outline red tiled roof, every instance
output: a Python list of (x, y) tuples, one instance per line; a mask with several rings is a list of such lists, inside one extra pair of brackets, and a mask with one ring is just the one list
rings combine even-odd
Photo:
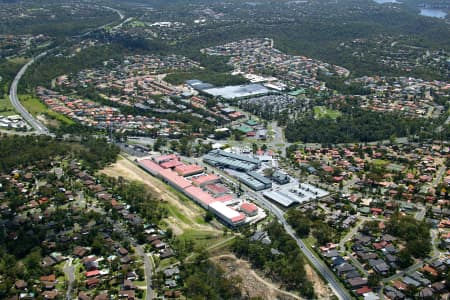
[(240, 213), (238, 216), (232, 218), (231, 220), (233, 223), (237, 223), (242, 221), (245, 220), (246, 217), (244, 217), (246, 216)]
[(185, 191), (187, 194), (199, 201), (207, 205), (217, 201), (212, 195), (202, 190), (201, 188), (193, 186), (191, 186), (187, 188), (186, 187)]
[(99, 270), (92, 270), (94, 271), (89, 271), (85, 273), (85, 274), (87, 278), (97, 276), (101, 273), (100, 272)]
[(221, 185), (217, 184), (210, 184), (206, 186), (206, 189), (212, 193), (216, 195), (225, 193), (229, 190), (227, 188)]
[(140, 160), (139, 163), (144, 167), (152, 171), (157, 174), (159, 174), (160, 171), (164, 170), (164, 169), (154, 162), (148, 159), (143, 159), (145, 160)]
[(364, 286), (360, 288), (361, 289), (356, 290), (356, 292), (358, 295), (362, 295), (366, 293), (368, 293), (372, 291), (373, 290), (368, 287), (368, 286)]
[(53, 274), (46, 276), (42, 276), (40, 277), (40, 281), (51, 282), (57, 281), (56, 280), (56, 276)]
[(200, 173), (204, 171), (203, 167), (202, 167), (198, 165), (190, 164), (192, 165), (180, 165), (176, 167), (175, 166), (175, 171), (179, 174), (177, 175), (186, 176), (194, 174), (199, 173)]
[(171, 183), (175, 185), (181, 189), (185, 189), (191, 186), (191, 182), (187, 181), (184, 177), (176, 175), (178, 174), (174, 172), (169, 169), (166, 169), (159, 172), (159, 174), (165, 179)]
[(245, 212), (251, 213), (258, 210), (257, 206), (251, 203), (244, 203), (239, 207)]
[(154, 158), (154, 161), (157, 163), (159, 163), (170, 160), (178, 159), (178, 157), (174, 154), (167, 154), (169, 155), (164, 155), (157, 157)]
[(234, 199), (234, 196), (230, 194), (228, 194), (215, 198), (216, 201), (222, 202), (226, 202), (231, 200)]
[(98, 284), (101, 281), (98, 278), (94, 277), (95, 278), (91, 278), (87, 280), (86, 279), (86, 284), (89, 286)]
[(219, 176), (218, 176), (214, 174), (209, 174), (207, 175), (206, 175), (198, 177), (192, 179), (192, 183), (197, 186), (200, 186), (207, 183), (216, 181), (220, 179)]
[(177, 160), (170, 160), (165, 162), (164, 162), (160, 164), (161, 167), (165, 169), (172, 168), (182, 165), (184, 164), (181, 161)]

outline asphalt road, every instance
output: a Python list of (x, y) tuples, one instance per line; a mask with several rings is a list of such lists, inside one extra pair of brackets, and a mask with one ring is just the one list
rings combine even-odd
[(145, 300), (150, 300), (154, 298), (152, 287), (152, 274), (153, 266), (148, 256), (141, 245), (137, 245), (136, 247), (136, 251), (139, 256), (141, 256), (144, 262), (144, 270), (146, 282), (147, 289), (146, 290), (146, 296)]
[[(337, 297), (342, 300), (348, 300), (353, 299), (346, 289), (338, 282), (334, 274), (322, 260), (317, 258), (307, 247), (301, 239), (297, 237), (293, 229), (287, 222), (284, 216), (284, 213), (281, 209), (274, 205), (260, 194), (248, 188), (244, 185), (240, 185), (250, 197), (255, 200), (256, 203), (270, 211), (278, 220), (282, 225), (286, 231), (296, 242), (302, 252), (313, 266), (322, 276), (327, 282)], [(231, 182), (237, 182), (223, 171), (206, 164), (199, 158), (191, 158), (183, 157), (183, 160), (190, 162), (196, 163), (211, 170), (214, 169), (216, 174), (220, 174)]]
[[(44, 125), (38, 120), (31, 115), (24, 107), (20, 102), (17, 94), (17, 90), (18, 84), (28, 68), (32, 64), (43, 56), (47, 55), (48, 51), (46, 51), (33, 58), (26, 64), (19, 71), (11, 85), (9, 95), (10, 101), (16, 110), (23, 117), (26, 122), (32, 126), (36, 133), (46, 135), (52, 135), (46, 126)], [(111, 10), (118, 14), (120, 20), (124, 20), (124, 15), (118, 10), (110, 7), (104, 6), (105, 9)], [(98, 27), (101, 28), (107, 25), (105, 25)], [(90, 32), (86, 33), (89, 34)]]
[(348, 291), (343, 288), (340, 283), (336, 279), (332, 271), (326, 266), (324, 262), (316, 257), (307, 247), (301, 239), (297, 237), (294, 231), (290, 225), (289, 225), (284, 217), (284, 212), (280, 209), (271, 203), (259, 194), (252, 191), (248, 191), (248, 194), (252, 196), (260, 205), (268, 209), (272, 214), (276, 216), (278, 220), (283, 226), (286, 231), (296, 242), (300, 249), (310, 262), (313, 266), (322, 276), (326, 280), (333, 291), (338, 298), (344, 300), (348, 300), (352, 299)]
[(74, 281), (75, 283), (74, 267), (72, 264), (72, 258), (69, 258), (69, 259), (68, 263), (67, 261), (63, 269), (63, 271), (68, 281), (68, 285), (66, 295), (66, 300), (70, 300), (72, 299), (71, 294)]
[(122, 12), (117, 9), (111, 7), (105, 6), (103, 6), (103, 7), (116, 13), (119, 15), (120, 20), (123, 20), (124, 18), (124, 16)]
[(135, 247), (137, 254), (143, 259), (144, 263), (144, 271), (146, 283), (147, 290), (146, 291), (146, 299), (144, 300), (149, 300), (153, 299), (154, 295), (152, 288), (152, 281), (153, 265), (150, 261), (150, 259), (144, 250), (142, 245), (138, 245), (135, 239), (130, 234), (127, 229), (121, 221), (114, 221), (108, 217), (109, 222), (113, 223), (113, 230), (118, 233), (131, 244)]
[(446, 169), (446, 167), (445, 166), (441, 166), (441, 167), (437, 173), (436, 177), (433, 182), (432, 185), (435, 187), (439, 184), (441, 180), (445, 173)]
[[(269, 142), (270, 148), (276, 149), (281, 151), (283, 157), (287, 156), (286, 155), (286, 147), (288, 147), (292, 144), (285, 141), (283, 129), (282, 127), (278, 126), (276, 121), (275, 121), (271, 123), (271, 124), (273, 132), (273, 137), (272, 141)], [(284, 145), (282, 146), (279, 145)]]
[(26, 122), (32, 126), (36, 133), (46, 135), (50, 135), (48, 128), (44, 126), (41, 122), (32, 116), (24, 107), (20, 102), (17, 94), (17, 90), (18, 84), (29, 66), (33, 64), (37, 60), (47, 54), (47, 52), (44, 52), (33, 58), (26, 64), (22, 67), (14, 79), (11, 85), (9, 95), (10, 100), (17, 112), (19, 112)]

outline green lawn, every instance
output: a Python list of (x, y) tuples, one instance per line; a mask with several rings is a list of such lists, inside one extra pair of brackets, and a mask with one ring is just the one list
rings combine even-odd
[(82, 282), (85, 278), (83, 272), (83, 267), (81, 261), (77, 260), (76, 263), (74, 260), (73, 264), (75, 265), (74, 269), (74, 273), (75, 277), (78, 282)]
[(134, 281), (134, 285), (138, 287), (145, 287), (146, 285), (146, 283), (145, 278), (141, 281)]
[(19, 95), (20, 101), (25, 108), (33, 115), (38, 115), (43, 114), (49, 117), (67, 125), (72, 125), (76, 123), (69, 118), (63, 115), (53, 111), (50, 109), (43, 103), (38, 99), (30, 95)]
[(35, 98), (30, 95), (19, 95), (19, 98), (21, 102), (24, 106), (31, 114), (36, 115), (45, 113), (48, 109), (39, 99)]
[(132, 21), (131, 23), (130, 21), (130, 26), (134, 28), (137, 27), (144, 27), (147, 25), (143, 22), (139, 21)]
[(22, 65), (26, 64), (29, 60), (28, 58), (20, 57), (15, 57), (10, 59), (9, 58), (9, 62), (13, 64)]
[(16, 115), (17, 113), (14, 109), (6, 95), (5, 96), (7, 97), (3, 98), (0, 98), (0, 114), (1, 116), (5, 116)]
[(195, 218), (195, 222), (198, 224), (203, 225), (207, 223), (204, 219), (204, 218), (203, 216), (199, 216)]
[(158, 268), (162, 270), (175, 263), (180, 262), (175, 257), (172, 257), (164, 259), (159, 262)]
[(313, 249), (313, 246), (315, 246), (317, 242), (317, 240), (311, 235), (309, 236), (307, 237), (309, 238), (302, 239), (304, 242), (308, 247), (309, 248)]
[(219, 242), (220, 240), (224, 239), (224, 236), (220, 234), (219, 235), (209, 232), (200, 230), (190, 229), (191, 230), (187, 230), (182, 234), (181, 235), (177, 237), (186, 241), (192, 241), (194, 244), (194, 249), (199, 250), (207, 248), (207, 247)]
[(323, 106), (316, 106), (312, 109), (314, 109), (314, 117), (317, 119), (327, 118), (336, 119), (342, 115), (340, 111), (329, 109)]
[(191, 220), (189, 219), (184, 215), (175, 207), (172, 205), (168, 203), (164, 203), (164, 207), (168, 210), (169, 215), (181, 221), (186, 224), (192, 225), (193, 224)]
[(386, 160), (378, 159), (374, 159), (373, 161), (372, 159), (372, 164), (377, 167), (386, 167), (390, 162)]

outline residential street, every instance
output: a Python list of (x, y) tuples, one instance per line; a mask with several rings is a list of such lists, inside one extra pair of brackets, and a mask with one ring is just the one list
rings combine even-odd
[(72, 258), (68, 258), (70, 259), (65, 263), (63, 270), (68, 284), (67, 289), (66, 296), (66, 300), (70, 300), (72, 299), (71, 295), (73, 286), (74, 281), (75, 283), (74, 267), (72, 263)]
[(150, 260), (149, 256), (146, 254), (144, 249), (142, 245), (137, 245), (135, 249), (138, 255), (141, 256), (144, 262), (144, 269), (146, 284), (146, 300), (150, 300), (154, 298), (154, 294), (152, 288), (152, 280), (153, 264)]

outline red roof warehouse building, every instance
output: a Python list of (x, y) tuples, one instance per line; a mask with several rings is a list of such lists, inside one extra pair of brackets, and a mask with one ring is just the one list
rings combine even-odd
[(251, 203), (243, 203), (240, 207), (241, 211), (245, 213), (248, 216), (256, 216), (258, 212), (258, 207), (255, 205)]
[(186, 176), (190, 176), (198, 174), (203, 173), (204, 169), (203, 167), (196, 165), (179, 165), (175, 167), (175, 172), (179, 173), (178, 174), (178, 175), (186, 177)]
[(209, 174), (205, 175), (199, 176), (192, 178), (192, 181), (193, 185), (197, 186), (202, 187), (209, 184), (213, 184), (217, 182), (219, 182), (220, 178), (216, 175), (212, 174)]
[(234, 197), (225, 186), (219, 185), (220, 177), (213, 174), (204, 174), (204, 168), (197, 165), (187, 165), (181, 162), (176, 155), (165, 155), (151, 159), (145, 159), (138, 161), (139, 166), (152, 175), (160, 178), (165, 182), (184, 194), (203, 208), (212, 212), (227, 225), (234, 227), (243, 224), (246, 220), (246, 216), (252, 217), (257, 215), (258, 209), (254, 204), (248, 203), (244, 203), (240, 208), (240, 212), (226, 205), (229, 201), (233, 201)]

